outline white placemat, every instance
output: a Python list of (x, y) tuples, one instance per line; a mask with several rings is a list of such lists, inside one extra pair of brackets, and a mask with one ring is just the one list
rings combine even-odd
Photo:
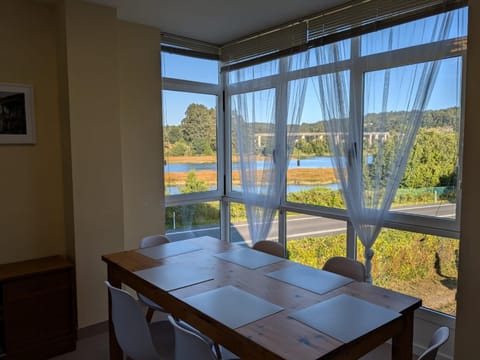
[(267, 276), (319, 294), (324, 294), (354, 281), (352, 279), (333, 273), (298, 264), (294, 264), (286, 268), (266, 274)]
[(216, 257), (236, 264), (250, 269), (254, 269), (258, 268), (278, 262), (286, 260), (285, 259), (262, 252), (248, 248), (240, 248), (232, 250), (226, 252), (220, 253), (213, 255)]
[(289, 316), (309, 326), (341, 341), (347, 343), (356, 339), (366, 334), (375, 329), (392, 321), (401, 316), (399, 313), (391, 310), (349, 295), (342, 294), (291, 314)]
[(187, 241), (177, 241), (155, 246), (136, 250), (136, 252), (156, 260), (185, 253), (201, 250), (202, 248), (198, 246)]
[(184, 264), (173, 263), (134, 272), (134, 273), (165, 291), (170, 291), (195, 284), (214, 279), (210, 269), (198, 267), (191, 265), (187, 266)]
[(283, 308), (233, 286), (229, 285), (186, 298), (184, 301), (206, 314), (231, 328), (237, 328), (245, 325), (283, 310)]

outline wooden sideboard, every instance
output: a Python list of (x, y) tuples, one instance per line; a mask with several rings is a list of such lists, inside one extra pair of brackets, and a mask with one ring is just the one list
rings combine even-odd
[(0, 358), (9, 360), (18, 359), (48, 359), (53, 356), (74, 350), (76, 346), (77, 328), (75, 276), (73, 263), (60, 256), (42, 258), (0, 265)]

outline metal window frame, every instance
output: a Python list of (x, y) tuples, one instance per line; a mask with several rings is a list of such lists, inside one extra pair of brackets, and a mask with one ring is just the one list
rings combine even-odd
[[(231, 124), (229, 116), (230, 110), (230, 96), (240, 93), (272, 88), (271, 81), (283, 76), (286, 82), (292, 80), (316, 75), (330, 71), (334, 68), (332, 64), (325, 64), (293, 71), (281, 75), (277, 74), (261, 79), (255, 79), (229, 86), (228, 93), (224, 90), (228, 74), (221, 71), (219, 85), (171, 78), (166, 77), (162, 79), (163, 85), (163, 90), (211, 95), (217, 96), (217, 148), (224, 151), (217, 151), (217, 190), (199, 193), (173, 195), (165, 196), (165, 206), (187, 205), (201, 202), (220, 201), (221, 205), (220, 224), (222, 238), (229, 239), (229, 225), (230, 221), (229, 206), (231, 201), (242, 203), (241, 192), (232, 190), (231, 140)], [(459, 238), (461, 175), (461, 170), (463, 127), (464, 118), (462, 109), (461, 115), (459, 158), (459, 175), (457, 187), (457, 215), (455, 220), (442, 219), (392, 211), (387, 215), (384, 227), (402, 230), (426, 233), (430, 234), (455, 238)], [(350, 83), (358, 89), (358, 82), (365, 72), (378, 70), (387, 67), (394, 67), (431, 60), (429, 48), (437, 45), (431, 44), (423, 44), (395, 50), (394, 64), (391, 60), (391, 54), (383, 53), (372, 54), (367, 56), (359, 56), (354, 49), (360, 47), (353, 41), (350, 59), (343, 60), (341, 66), (359, 75)], [(298, 213), (343, 220), (347, 222), (347, 255), (354, 258), (356, 254), (356, 237), (345, 210), (312, 206), (287, 202), (285, 192), (279, 210), (279, 233), (281, 242), (286, 244), (286, 238), (287, 212), (294, 212)], [(458, 45), (458, 38), (442, 41), (443, 54), (441, 58), (462, 57), (462, 87), (464, 87), (465, 81), (465, 60), (466, 51), (464, 47)], [(284, 138), (284, 120), (277, 123), (277, 142)], [(286, 103), (285, 99), (279, 99), (277, 95), (277, 110), (280, 103)], [(464, 98), (464, 92), (462, 88), (461, 103), (463, 110)], [(284, 71), (285, 67), (280, 64), (279, 71)], [(193, 57), (199, 57), (199, 53), (194, 53)], [(276, 147), (282, 148), (279, 142)], [(181, 55), (189, 55), (182, 51)], [(279, 86), (278, 81), (273, 82)]]

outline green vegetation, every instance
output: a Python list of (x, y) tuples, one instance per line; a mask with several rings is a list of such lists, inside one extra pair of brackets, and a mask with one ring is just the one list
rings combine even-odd
[(331, 190), (327, 188), (322, 187), (318, 187), (312, 189), (289, 193), (287, 196), (287, 200), (292, 202), (320, 206), (335, 208), (345, 208), (343, 198), (341, 192), (338, 190)]
[(208, 155), (213, 155), (216, 151), (216, 110), (213, 108), (208, 108), (203, 105), (194, 103), (189, 105), (185, 113), (185, 118), (181, 119), (181, 125), (165, 126), (164, 131), (164, 143), (166, 151), (166, 155), (173, 156)]
[[(397, 230), (383, 229), (374, 245), (375, 256), (372, 261), (372, 278), (375, 285), (388, 288), (422, 298), (424, 306), (455, 315), (455, 296), (457, 276), (458, 256), (458, 240)], [(326, 260), (332, 256), (346, 256), (346, 243), (345, 234), (316, 238), (307, 238), (286, 242), (290, 260), (318, 268), (322, 268)], [(358, 259), (363, 262), (363, 247), (359, 242), (357, 246), (359, 253)]]
[(194, 171), (193, 169), (189, 171), (185, 185), (186, 186), (181, 189), (181, 193), (203, 192), (209, 190), (209, 188), (206, 182), (201, 180), (197, 180), (195, 169)]
[(434, 129), (420, 129), (413, 147), (405, 172), (403, 179), (400, 185), (403, 188), (417, 188), (445, 186), (454, 186), (456, 182), (456, 171), (458, 148), (458, 133), (453, 131)]

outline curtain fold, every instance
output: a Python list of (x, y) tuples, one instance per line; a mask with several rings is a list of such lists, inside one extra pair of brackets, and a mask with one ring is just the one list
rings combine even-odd
[[(257, 66), (231, 72), (229, 82), (238, 85), (249, 80), (264, 78), (262, 89), (231, 95), (231, 113), (233, 136), (232, 142), (236, 144), (236, 154), (239, 165), (242, 196), (246, 210), (250, 238), (253, 243), (267, 239), (273, 221), (285, 191), (286, 169), (293, 147), (295, 136), (303, 110), (307, 83), (306, 79), (288, 81), (286, 77), (288, 70), (300, 66), (305, 66), (309, 55), (305, 53), (281, 59)], [(288, 99), (282, 103), (280, 99)]]
[[(339, 64), (353, 43), (359, 51), (351, 53), (351, 62), (359, 61), (360, 66), (350, 66), (348, 70), (339, 69), (316, 77), (317, 91), (321, 115), (324, 120), (337, 177), (340, 183), (348, 214), (358, 237), (363, 245), (368, 278), (371, 282), (371, 262), (373, 255), (372, 247), (384, 223), (387, 214), (404, 173), (405, 168), (440, 66), (440, 61), (434, 61), (405, 65), (396, 65), (395, 52), (403, 42), (412, 43), (419, 39), (428, 37), (428, 41), (433, 44), (449, 36), (453, 13), (446, 13), (424, 21), (422, 27), (410, 32), (402, 31), (397, 28), (392, 28), (357, 38), (314, 49), (318, 62)], [(384, 65), (369, 63), (369, 54), (383, 52)], [(378, 69), (368, 72), (360, 72), (362, 61), (367, 69)], [(373, 115), (378, 117), (371, 124), (369, 120)], [(370, 137), (364, 137), (365, 132), (371, 133)], [(393, 117), (392, 111), (401, 115)], [(441, 58), (433, 54), (433, 58)]]

